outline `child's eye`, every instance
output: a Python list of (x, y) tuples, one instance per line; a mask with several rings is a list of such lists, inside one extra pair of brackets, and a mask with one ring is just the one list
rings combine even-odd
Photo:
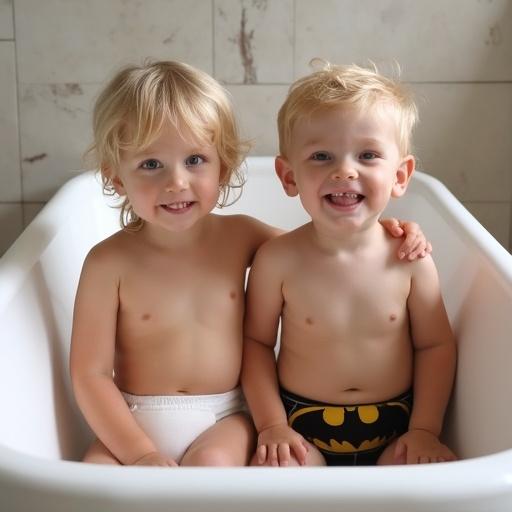
[(141, 168), (149, 170), (154, 170), (162, 167), (162, 163), (155, 159), (148, 159), (141, 164)]
[(360, 156), (361, 159), (364, 160), (372, 160), (376, 158), (377, 158), (377, 154), (373, 152), (367, 151), (368, 152), (363, 152)]
[(185, 160), (185, 164), (188, 166), (196, 166), (204, 162), (204, 158), (199, 155), (191, 155)]
[(311, 157), (312, 160), (319, 161), (326, 161), (330, 160), (330, 157), (328, 153), (326, 152), (315, 152)]

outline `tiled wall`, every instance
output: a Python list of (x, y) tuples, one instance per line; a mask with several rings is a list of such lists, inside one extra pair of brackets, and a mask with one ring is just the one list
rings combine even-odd
[(81, 156), (90, 139), (90, 115), (93, 99), (107, 76), (124, 63), (141, 61), (145, 57), (183, 60), (212, 74), (231, 90), (245, 134), (255, 141), (254, 154), (276, 154), (275, 116), (291, 81), (309, 71), (308, 63), (312, 57), (322, 57), (337, 63), (365, 63), (369, 58), (386, 69), (395, 60), (401, 64), (404, 80), (411, 82), (419, 98), (421, 122), (416, 133), (416, 151), (423, 169), (440, 178), (506, 248), (511, 246), (512, 162), (509, 156), (512, 145), (512, 0), (501, 0), (188, 0), (0, 0), (0, 255), (61, 184), (82, 169)]

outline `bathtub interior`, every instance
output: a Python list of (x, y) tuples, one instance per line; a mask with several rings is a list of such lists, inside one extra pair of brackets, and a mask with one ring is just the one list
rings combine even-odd
[[(66, 184), (30, 225), (0, 261), (0, 321), (2, 326), (0, 368), (3, 419), (0, 423), (0, 445), (26, 454), (53, 460), (78, 460), (92, 437), (76, 406), (72, 395), (68, 373), (69, 344), (74, 296), (83, 259), (91, 246), (118, 229), (118, 211), (103, 197), (98, 179), (90, 173), (81, 175)], [(512, 258), (440, 184), (418, 173), (406, 195), (392, 203), (387, 213), (419, 222), (433, 244), (446, 304), (459, 343), (459, 358), (456, 386), (447, 417), (444, 436), (462, 458), (470, 458), (504, 451), (512, 447), (512, 408), (507, 406), (512, 385), (510, 333), (512, 329)], [(218, 213), (247, 213), (287, 230), (301, 224), (308, 219), (298, 201), (285, 196), (273, 174), (273, 163), (271, 158), (249, 159), (248, 182), (240, 201)]]

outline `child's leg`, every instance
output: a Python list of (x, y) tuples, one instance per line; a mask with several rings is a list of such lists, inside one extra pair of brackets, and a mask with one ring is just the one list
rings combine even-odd
[(83, 461), (84, 462), (100, 464), (111, 464), (120, 465), (119, 461), (115, 457), (98, 438), (91, 445), (84, 456)]
[(222, 419), (199, 436), (189, 447), (180, 462), (180, 466), (246, 466), (254, 449), (255, 437), (254, 427), (249, 417), (243, 413), (236, 413)]
[[(313, 445), (307, 441), (308, 449), (304, 466), (325, 466), (326, 464), (325, 460), (323, 456), (319, 450)], [(250, 466), (272, 466), (269, 464), (259, 464), (255, 454), (251, 459)], [(292, 452), (288, 466), (291, 467), (300, 466), (298, 462)]]
[(380, 456), (377, 462), (377, 465), (394, 465), (405, 464), (406, 462), (405, 456), (399, 458), (401, 459), (396, 459), (394, 455), (396, 447), (397, 439), (390, 444), (386, 448)]

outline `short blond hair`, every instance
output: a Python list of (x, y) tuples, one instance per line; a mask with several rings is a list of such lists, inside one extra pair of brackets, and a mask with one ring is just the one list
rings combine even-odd
[[(206, 73), (183, 63), (171, 61), (147, 61), (141, 66), (128, 66), (116, 73), (97, 98), (93, 113), (93, 142), (86, 153), (86, 158), (92, 168), (100, 169), (105, 193), (114, 195), (113, 177), (119, 165), (122, 151), (131, 148), (144, 149), (155, 139), (165, 122), (170, 121), (177, 129), (192, 134), (198, 141), (215, 144), (221, 163), (219, 207), (226, 206), (230, 191), (243, 185), (244, 180), (240, 169), (250, 145), (241, 139), (228, 92), (214, 79)], [(139, 229), (144, 223), (134, 212), (126, 197), (121, 207), (121, 223), (124, 228)]]
[(298, 80), (291, 85), (287, 97), (278, 114), (279, 151), (282, 156), (286, 157), (290, 146), (293, 128), (299, 120), (306, 119), (315, 113), (332, 108), (347, 106), (363, 109), (379, 104), (389, 105), (396, 116), (398, 145), (401, 154), (405, 156), (411, 152), (411, 138), (413, 128), (418, 118), (418, 111), (411, 93), (401, 82), (386, 77), (380, 74), (375, 66), (371, 69), (353, 65), (344, 66), (331, 64), (321, 60), (323, 68), (308, 75)]

